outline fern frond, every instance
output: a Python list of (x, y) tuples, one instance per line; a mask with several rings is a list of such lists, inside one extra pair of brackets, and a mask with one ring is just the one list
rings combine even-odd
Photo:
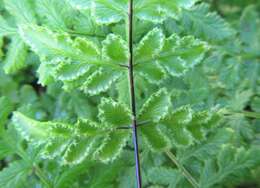
[(140, 126), (140, 130), (142, 137), (147, 145), (149, 149), (150, 149), (155, 152), (162, 151), (170, 147), (170, 142), (166, 135), (162, 133), (158, 126), (157, 125), (153, 123), (149, 123), (147, 126), (141, 127)]
[(15, 127), (18, 131), (26, 140), (31, 141), (40, 142), (40, 143), (45, 141), (48, 137), (48, 124), (43, 123), (39, 122), (27, 117), (21, 113), (19, 112), (14, 112), (13, 115), (12, 120), (14, 124)]
[(73, 7), (79, 10), (85, 10), (91, 8), (91, 0), (67, 0), (71, 5)]
[(6, 36), (10, 36), (15, 34), (17, 33), (17, 29), (11, 26), (10, 25), (0, 14), (0, 37)]
[(88, 77), (81, 87), (81, 90), (90, 95), (96, 95), (102, 92), (104, 92), (108, 90), (112, 84), (118, 80), (121, 76), (121, 72), (116, 71), (112, 69), (106, 69), (100, 68)]
[(208, 40), (222, 40), (234, 34), (234, 32), (231, 28), (219, 15), (214, 12), (209, 12), (209, 5), (204, 3), (202, 3), (198, 5), (189, 10), (187, 10), (183, 11), (182, 19), (182, 23), (184, 27), (186, 32), (194, 35), (198, 37), (201, 37)]
[(163, 46), (164, 42), (164, 35), (161, 29), (157, 28), (151, 30), (148, 34), (144, 36), (142, 40), (140, 41), (135, 50), (135, 57), (136, 63), (148, 60), (150, 60), (154, 57), (159, 54)]
[(100, 24), (107, 24), (116, 23), (120, 21), (126, 17), (127, 7), (127, 0), (95, 0), (93, 3), (93, 16), (94, 16), (97, 23)]
[(192, 138), (191, 133), (187, 130), (186, 125), (191, 121), (192, 117), (192, 112), (189, 106), (185, 107), (182, 107), (176, 110), (177, 111), (170, 112), (165, 118), (164, 117), (160, 123), (161, 124), (165, 126), (166, 126), (170, 139), (173, 141), (174, 145), (181, 147), (186, 147), (192, 144)]
[(177, 1), (157, 0), (141, 0), (137, 2), (135, 6), (136, 14), (139, 19), (144, 20), (150, 21), (156, 23), (160, 23), (164, 21), (166, 19), (170, 17), (176, 18), (177, 16), (180, 12), (182, 8), (188, 8), (192, 6), (197, 0), (191, 0)]
[(32, 2), (29, 0), (18, 0), (20, 1), (12, 0), (4, 0), (4, 3), (5, 7), (11, 15), (13, 15), (17, 22), (21, 24), (28, 23), (36, 23), (36, 18), (35, 13)]
[(95, 156), (100, 160), (105, 163), (113, 161), (120, 155), (129, 138), (132, 132), (124, 130), (120, 130), (120, 131), (113, 132), (107, 135), (103, 141), (103, 142), (100, 147), (96, 150), (96, 153), (94, 153), (94, 157)]
[(13, 37), (12, 40), (11, 44), (9, 47), (6, 59), (5, 60), (5, 61), (4, 69), (7, 74), (18, 72), (17, 71), (26, 66), (26, 61), (25, 63), (27, 56), (27, 47), (19, 37)]
[(116, 62), (114, 63), (121, 64), (127, 64), (128, 59), (129, 57), (129, 53), (126, 41), (123, 40), (120, 36), (112, 34), (111, 34), (107, 36), (107, 38), (101, 43), (103, 44), (102, 53), (103, 58), (109, 61)]
[(0, 187), (8, 187), (6, 188), (13, 187), (19, 187), (26, 179), (28, 175), (32, 169), (32, 165), (31, 167), (29, 164), (22, 160), (20, 160), (10, 163), (10, 165), (0, 172), (0, 179), (1, 179), (0, 183)]
[(127, 126), (131, 124), (132, 115), (131, 115), (130, 111), (124, 104), (116, 102), (111, 99), (109, 99), (103, 98), (99, 106), (99, 112), (98, 116), (101, 121), (104, 125), (105, 126), (109, 128), (115, 128), (121, 126)]
[(201, 176), (200, 183), (201, 187), (202, 185), (206, 188), (208, 188), (220, 183), (222, 183), (226, 180), (238, 177), (244, 172), (249, 169), (253, 166), (259, 164), (259, 159), (255, 159), (255, 156), (259, 155), (259, 149), (253, 148), (247, 150), (244, 148), (235, 148), (229, 145), (224, 145), (226, 146), (223, 146), (217, 157), (216, 162), (216, 164), (214, 160), (207, 160), (204, 167)]
[(139, 113), (138, 118), (139, 121), (152, 121), (157, 122), (167, 114), (171, 104), (170, 99), (170, 97), (166, 89), (162, 89), (152, 95), (151, 96), (143, 105)]

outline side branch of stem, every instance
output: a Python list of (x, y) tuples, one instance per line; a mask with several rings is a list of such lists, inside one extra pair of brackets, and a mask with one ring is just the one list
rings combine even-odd
[(184, 166), (179, 162), (175, 156), (170, 150), (166, 150), (165, 152), (166, 154), (170, 159), (178, 168), (178, 170), (179, 168), (186, 179), (187, 179), (194, 188), (199, 188), (199, 185), (192, 175), (188, 172)]

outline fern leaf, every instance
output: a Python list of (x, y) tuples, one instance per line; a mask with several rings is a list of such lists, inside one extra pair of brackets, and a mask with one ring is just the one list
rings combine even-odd
[(97, 135), (99, 130), (104, 127), (100, 126), (102, 125), (99, 125), (96, 123), (87, 119), (82, 119), (78, 120), (78, 121), (76, 125), (77, 134), (80, 135), (88, 137)]
[(170, 168), (162, 167), (153, 167), (148, 171), (148, 175), (149, 181), (155, 184), (166, 185), (173, 187), (173, 184), (177, 184), (179, 180), (180, 180), (182, 175), (178, 171), (178, 170)]
[(103, 54), (104, 59), (109, 60), (107, 61), (112, 61), (118, 64), (127, 64), (129, 53), (128, 48), (126, 43), (120, 36), (112, 34), (111, 34), (107, 36), (106, 40), (103, 41), (102, 56)]
[(54, 122), (49, 122), (50, 128), (49, 126), (49, 130), (51, 134), (51, 136), (58, 137), (68, 138), (72, 137), (73, 133), (73, 129), (72, 129), (71, 125), (66, 124), (62, 123)]
[(37, 142), (41, 142), (46, 141), (46, 140), (48, 137), (48, 131), (45, 131), (48, 129), (48, 125), (44, 123), (39, 122), (27, 117), (26, 116), (19, 112), (14, 112), (13, 115), (12, 120), (18, 132), (27, 140), (32, 140)]
[(171, 105), (170, 98), (169, 94), (168, 94), (166, 89), (162, 89), (152, 95), (143, 105), (140, 111), (138, 118), (139, 121), (152, 121), (157, 122), (167, 114), (170, 106)]
[(93, 4), (94, 6), (93, 10), (93, 14), (97, 23), (100, 24), (107, 24), (116, 23), (120, 21), (126, 17), (127, 7), (127, 0), (95, 0)]
[(30, 172), (32, 168), (29, 164), (22, 160), (20, 160), (10, 163), (10, 165), (0, 172), (0, 179), (1, 179), (0, 183), (0, 187), (19, 187), (19, 186), (26, 178)]
[(35, 4), (36, 10), (39, 16), (44, 24), (49, 26), (52, 29), (60, 31), (64, 31), (68, 30), (71, 26), (72, 25), (73, 17), (76, 16), (75, 13), (71, 8), (66, 1), (46, 0), (36, 0)]
[(48, 58), (52, 59), (53, 58), (69, 58), (74, 61), (79, 62), (85, 62), (91, 64), (100, 64), (99, 58), (96, 54), (98, 48), (92, 43), (88, 42), (84, 42), (83, 43), (84, 39), (77, 39), (73, 42), (67, 34), (59, 34), (55, 33), (44, 27), (33, 25), (21, 25), (19, 29), (20, 30), (20, 34), (24, 41), (31, 47), (34, 52), (44, 59)]
[(71, 5), (73, 7), (79, 10), (85, 10), (91, 8), (91, 0), (67, 0)]
[(5, 58), (4, 70), (7, 74), (14, 73), (26, 66), (26, 61), (25, 63), (28, 51), (27, 53), (27, 47), (19, 37), (13, 37), (12, 40), (11, 44), (9, 47), (6, 59)]
[(188, 124), (187, 128), (190, 132), (195, 140), (197, 141), (201, 141), (205, 139), (206, 135), (206, 131), (204, 125), (209, 121), (210, 117), (208, 112), (204, 111), (196, 113), (194, 113), (192, 117), (192, 121)]
[(49, 84), (54, 82), (54, 76), (53, 78), (54, 72), (55, 71), (53, 65), (46, 62), (42, 62), (39, 67), (38, 66), (37, 73), (39, 78), (38, 79), (38, 83), (39, 83), (44, 86), (48, 85)]
[(63, 167), (61, 170), (61, 174), (58, 174), (56, 179), (55, 180), (54, 184), (53, 184), (55, 188), (70, 188), (71, 186), (71, 184), (75, 183), (80, 175), (85, 173), (87, 169), (89, 169), (93, 166), (93, 162), (92, 161), (88, 161), (88, 162), (73, 166), (70, 166), (64, 169)]
[(50, 159), (55, 159), (56, 157), (60, 157), (68, 147), (69, 145), (72, 141), (70, 139), (60, 138), (53, 138), (47, 141), (49, 142), (44, 146), (42, 153), (43, 158)]
[(130, 92), (129, 87), (129, 80), (127, 79), (127, 75), (125, 74), (123, 74), (122, 79), (121, 79), (117, 82), (116, 87), (118, 95), (118, 101), (121, 102), (126, 103), (124, 104), (129, 104), (130, 99), (129, 90)]
[(99, 106), (99, 114), (98, 116), (102, 123), (103, 122), (104, 123), (106, 127), (110, 127), (113, 128), (121, 126), (127, 126), (131, 124), (131, 120), (132, 118), (130, 110), (123, 104), (122, 103), (118, 103), (110, 99), (103, 98), (101, 101), (101, 103)]
[(112, 84), (120, 78), (121, 74), (121, 72), (116, 72), (115, 70), (109, 69), (104, 69), (100, 68), (100, 69), (91, 74), (83, 84), (81, 88), (84, 92), (90, 95), (96, 95), (102, 92), (104, 92), (108, 90)]
[(4, 125), (6, 122), (9, 115), (12, 111), (13, 109), (13, 105), (11, 101), (11, 100), (6, 97), (2, 96), (4, 97), (0, 97), (0, 134), (1, 132), (1, 131), (4, 127)]
[(64, 155), (64, 164), (73, 164), (73, 165), (81, 163), (85, 158), (91, 154), (92, 146), (94, 145), (95, 139), (84, 138), (76, 137), (70, 144), (66, 150), (66, 151)]
[(140, 64), (139, 64), (135, 67), (135, 71), (143, 77), (149, 82), (153, 84), (159, 84), (166, 78), (166, 74), (163, 68), (160, 64), (156, 63), (152, 64), (152, 65), (148, 63), (142, 63)]
[(233, 30), (230, 27), (221, 17), (214, 12), (213, 13), (209, 12), (209, 7), (206, 3), (201, 3), (190, 10), (184, 11), (183, 10), (182, 23), (186, 31), (189, 33), (194, 35), (198, 37), (201, 37), (208, 40), (222, 40), (234, 34)]
[(77, 79), (88, 72), (90, 69), (91, 65), (90, 65), (86, 63), (78, 63), (66, 61), (62, 62), (61, 62), (55, 69), (54, 77), (62, 81), (72, 81)]
[(18, 0), (20, 1), (12, 0), (4, 0), (5, 7), (9, 12), (9, 13), (13, 15), (17, 21), (17, 22), (22, 23), (36, 23), (36, 18), (32, 3), (31, 1), (27, 0)]
[(176, 146), (182, 147), (186, 146), (185, 147), (189, 146), (192, 142), (192, 138), (190, 133), (189, 132), (186, 128), (186, 125), (191, 121), (192, 117), (192, 112), (190, 108), (188, 107), (182, 107), (173, 112), (170, 112), (160, 123), (163, 125), (165, 125), (168, 131), (170, 138)]
[(106, 163), (115, 160), (121, 153), (123, 149), (123, 148), (126, 144), (127, 140), (128, 140), (130, 135), (131, 135), (129, 131), (123, 130), (119, 130), (121, 131), (112, 132), (108, 135), (107, 135), (102, 144), (97, 150), (95, 154), (93, 155), (97, 156), (98, 159)]
[(206, 44), (198, 40), (197, 40), (190, 36), (187, 36), (182, 38), (178, 37), (175, 33), (172, 36), (167, 39), (166, 40), (162, 51), (158, 57), (158, 62), (173, 76), (182, 76), (188, 69), (193, 67), (197, 64), (203, 59), (204, 55), (208, 48)]
[(0, 14), (0, 37), (13, 35), (17, 33), (17, 29), (9, 25), (9, 24)]
[(226, 180), (232, 177), (240, 177), (241, 174), (255, 165), (259, 164), (259, 159), (256, 159), (255, 156), (259, 155), (259, 149), (252, 148), (247, 150), (243, 148), (235, 148), (229, 145), (224, 145), (226, 146), (223, 146), (216, 159), (217, 165), (213, 159), (209, 160), (207, 160), (201, 174), (200, 185), (203, 185), (203, 187), (208, 188), (221, 183)]
[(146, 35), (145, 36), (139, 43), (135, 51), (135, 59), (137, 63), (140, 62), (150, 60), (154, 57), (159, 54), (163, 46), (164, 40), (164, 35), (161, 29), (155, 28)]
[(185, 1), (180, 0), (176, 1), (158, 0), (140, 0), (136, 2), (135, 8), (136, 14), (139, 19), (150, 21), (155, 23), (159, 23), (163, 22), (166, 18), (172, 17), (176, 18), (182, 8), (188, 8), (192, 6), (197, 0), (183, 0)]
[(76, 51), (72, 49), (72, 42), (67, 35), (65, 36), (61, 36), (55, 33), (44, 27), (42, 27), (35, 25), (21, 25), (19, 29), (20, 30), (20, 34), (24, 41), (31, 47), (33, 51), (41, 56), (45, 57), (49, 57), (49, 56), (53, 57), (57, 57), (57, 55), (62, 56), (67, 56), (65, 55), (71, 56), (70, 54), (75, 52)]
[(152, 151), (162, 151), (168, 148), (169, 148), (170, 143), (168, 138), (164, 135), (156, 125), (152, 123), (151, 123), (147, 126), (142, 127), (141, 126), (140, 131), (145, 142)]
[[(186, 72), (187, 68), (186, 61), (182, 59), (183, 58), (177, 56), (177, 54), (175, 54), (175, 49), (177, 46), (177, 41), (179, 41), (180, 40), (178, 36), (176, 35), (172, 35), (172, 36), (166, 39), (165, 42), (161, 55), (158, 58), (158, 62), (173, 76), (180, 76), (184, 74)], [(166, 55), (163, 55), (164, 54)]]
[(183, 163), (187, 162), (192, 158), (190, 157), (195, 157), (200, 160), (201, 159), (206, 160), (204, 159), (208, 159), (216, 154), (220, 150), (223, 145), (229, 142), (232, 138), (234, 134), (234, 132), (232, 129), (226, 128), (228, 129), (221, 129), (217, 131), (215, 135), (210, 136), (207, 140), (200, 144), (195, 145), (180, 151), (178, 154), (179, 161)]

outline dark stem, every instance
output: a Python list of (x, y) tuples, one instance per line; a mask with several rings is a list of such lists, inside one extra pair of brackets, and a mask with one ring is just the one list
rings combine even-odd
[(135, 155), (136, 171), (137, 187), (140, 188), (142, 187), (142, 183), (140, 165), (139, 155), (138, 142), (137, 129), (136, 110), (135, 91), (134, 75), (133, 64), (134, 64), (133, 61), (133, 0), (129, 0), (128, 25), (128, 33), (129, 53), (130, 51), (129, 59), (129, 63), (128, 67), (129, 71), (130, 99), (132, 114), (133, 118), (132, 122), (133, 140)]

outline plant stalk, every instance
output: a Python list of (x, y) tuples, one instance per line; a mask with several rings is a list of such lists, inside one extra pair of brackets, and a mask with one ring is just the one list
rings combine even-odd
[(136, 172), (137, 186), (139, 188), (143, 187), (142, 186), (142, 182), (140, 165), (139, 152), (138, 141), (137, 128), (136, 109), (135, 90), (134, 74), (133, 65), (134, 65), (133, 60), (133, 0), (129, 0), (129, 4), (128, 21), (128, 35), (129, 55), (129, 62), (128, 66), (129, 74), (130, 96), (130, 101), (133, 119), (132, 120), (132, 128), (133, 134), (132, 132), (133, 137), (133, 141), (135, 153)]
[(186, 170), (184, 166), (180, 163), (179, 162), (175, 156), (170, 150), (166, 150), (165, 152), (167, 155), (171, 160), (178, 168), (179, 169), (180, 169), (182, 173), (185, 177), (190, 183), (194, 188), (199, 188), (199, 184), (197, 182), (190, 173)]
[(42, 182), (46, 185), (47, 188), (52, 188), (51, 184), (46, 177), (42, 171), (38, 166), (33, 167), (35, 168), (35, 172), (37, 176), (41, 181)]

